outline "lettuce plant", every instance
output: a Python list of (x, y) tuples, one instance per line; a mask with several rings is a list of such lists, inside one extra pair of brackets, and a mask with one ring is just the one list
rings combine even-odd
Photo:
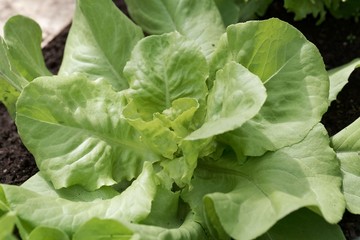
[[(294, 13), (294, 20), (301, 20), (310, 15), (319, 21), (316, 23), (320, 23), (325, 20), (327, 13), (338, 19), (347, 19), (352, 18), (356, 21), (359, 21), (360, 11), (360, 3), (356, 0), (304, 0), (300, 1), (296, 0), (284, 0), (283, 7), (289, 12)], [(232, 0), (228, 1), (224, 0), (215, 0), (216, 3), (221, 13), (223, 19), (226, 24), (234, 23), (238, 21), (244, 21), (257, 18), (263, 16), (266, 12), (267, 9), (274, 0)]]
[(22, 239), (119, 239), (345, 239), (338, 225), (346, 208), (353, 213), (359, 213), (359, 120), (330, 139), (320, 120), (330, 103), (345, 84), (350, 73), (360, 63), (357, 59), (343, 67), (327, 72), (319, 51), (297, 30), (288, 24), (277, 19), (240, 23), (225, 27), (215, 2), (207, 0), (132, 0), (127, 1), (130, 14), (138, 26), (121, 13), (110, 0), (78, 0), (60, 71), (55, 77), (45, 68), (40, 49), (41, 32), (37, 24), (28, 18), (17, 16), (10, 19), (5, 26), (0, 48), (0, 69), (1, 99), (12, 114), (23, 142), (35, 157), (39, 172), (20, 186), (0, 185), (0, 235), (2, 239), (14, 239), (13, 228), (17, 228)]

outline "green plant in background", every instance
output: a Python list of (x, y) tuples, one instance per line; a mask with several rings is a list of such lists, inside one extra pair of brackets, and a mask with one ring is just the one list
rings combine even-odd
[[(359, 142), (359, 120), (330, 139), (320, 121), (330, 103), (345, 84), (349, 75), (360, 62), (356, 60), (343, 67), (327, 72), (319, 52), (300, 32), (288, 24), (279, 20), (251, 21), (225, 27), (215, 3), (207, 0), (192, 1), (188, 0), (126, 0), (132, 18), (141, 28), (137, 26), (118, 10), (111, 1), (79, 0), (67, 41), (62, 65), (57, 76), (51, 76), (44, 65), (40, 49), (40, 31), (38, 25), (30, 19), (20, 16), (13, 17), (6, 24), (0, 50), (0, 79), (2, 100), (14, 117), (23, 142), (35, 157), (40, 172), (20, 186), (0, 185), (0, 221), (1, 225), (0, 236), (6, 239), (13, 239), (12, 232), (15, 225), (23, 239), (35, 240), (50, 236), (54, 239), (181, 239), (345, 239), (336, 223), (341, 220), (345, 208), (354, 213), (359, 213)], [(142, 30), (153, 35), (144, 38)], [(24, 31), (25, 26), (35, 31)]]
[[(345, 19), (352, 18), (356, 21), (358, 21), (360, 12), (360, 2), (357, 0), (304, 0), (300, 1), (296, 0), (283, 0), (283, 6), (286, 10), (295, 14), (294, 20), (301, 20), (310, 15), (318, 19), (319, 24), (325, 20), (327, 13), (337, 18)], [(275, 0), (215, 0), (224, 21), (227, 24), (235, 23), (239, 21), (245, 21), (255, 19), (264, 15), (269, 5)]]

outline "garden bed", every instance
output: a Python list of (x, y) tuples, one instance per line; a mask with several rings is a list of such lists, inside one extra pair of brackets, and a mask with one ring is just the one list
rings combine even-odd
[[(316, 25), (316, 19), (309, 18), (298, 22), (293, 22), (293, 15), (286, 12), (282, 7), (281, 3), (277, 2), (271, 6), (264, 18), (277, 17), (290, 23), (300, 30), (306, 37), (318, 47), (323, 57), (327, 68), (331, 69), (346, 63), (356, 58), (360, 57), (360, 25), (352, 20), (337, 20), (328, 15), (326, 21), (319, 25)], [(16, 127), (10, 118), (2, 104), (0, 104), (0, 125), (2, 126), (0, 130), (0, 183), (20, 184), (37, 172), (37, 169), (32, 156), (22, 144), (16, 131)], [(325, 115), (322, 121), (331, 136), (352, 122), (360, 116), (360, 71), (358, 68), (351, 76), (349, 82), (341, 92), (336, 101), (332, 103), (328, 111)], [(62, 57), (63, 49), (69, 27), (67, 27), (61, 34), (47, 45), (43, 50), (47, 66), (53, 73), (57, 73)], [(340, 224), (347, 239), (353, 239), (360, 236), (360, 217), (346, 213), (344, 218)], [(119, 1), (118, 6), (125, 11), (125, 6)]]

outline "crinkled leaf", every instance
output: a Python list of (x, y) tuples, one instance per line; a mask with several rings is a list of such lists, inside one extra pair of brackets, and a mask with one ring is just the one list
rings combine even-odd
[(160, 112), (171, 107), (172, 102), (177, 99), (187, 97), (196, 99), (200, 101), (205, 101), (205, 97), (207, 93), (206, 80), (208, 73), (208, 67), (205, 58), (194, 43), (187, 40), (177, 33), (171, 33), (158, 36), (151, 36), (144, 39), (137, 44), (133, 52), (130, 60), (125, 67), (124, 73), (129, 81), (130, 88), (127, 92), (127, 97), (132, 100), (139, 110), (144, 120), (152, 119), (153, 113)]
[(329, 102), (330, 102), (336, 99), (336, 97), (338, 94), (347, 83), (348, 79), (355, 68), (360, 67), (360, 59), (356, 59), (346, 64), (336, 68), (329, 71), (328, 72), (330, 80), (330, 85)]
[(340, 160), (341, 165), (341, 169), (343, 176), (343, 190), (345, 197), (347, 205), (347, 209), (351, 212), (355, 214), (360, 214), (360, 117), (357, 120), (347, 127), (332, 137), (331, 141), (333, 147), (336, 152), (337, 156)]
[(121, 93), (114, 92), (110, 85), (103, 81), (91, 81), (82, 75), (77, 75), (70, 77), (49, 77), (39, 78), (30, 83), (23, 91), (18, 101), (16, 123), (24, 143), (35, 157), (38, 166), (46, 178), (51, 180), (56, 188), (65, 187), (78, 184), (88, 189), (96, 189), (104, 185), (111, 185), (124, 179), (130, 180), (141, 172), (142, 162), (155, 159), (154, 154), (145, 146), (141, 142), (138, 134), (121, 116), (124, 103), (124, 99)]
[(216, 79), (207, 99), (207, 116), (204, 125), (190, 135), (186, 138), (191, 140), (207, 138), (216, 135), (233, 130), (243, 125), (247, 121), (257, 114), (265, 101), (266, 97), (266, 91), (260, 79), (241, 65), (234, 62), (230, 62), (222, 69), (217, 72)]
[(153, 119), (147, 121), (142, 119), (139, 113), (140, 109), (131, 101), (124, 109), (123, 114), (128, 123), (138, 130), (141, 135), (141, 139), (156, 152), (169, 159), (173, 159), (173, 155), (178, 149), (178, 145), (183, 138), (188, 134), (191, 128), (192, 128), (194, 115), (199, 107), (199, 105), (196, 99), (186, 98), (181, 98), (173, 101), (172, 106), (161, 113), (156, 113), (153, 115)]
[(267, 94), (267, 99), (260, 111), (254, 118), (248, 121), (241, 127), (224, 135), (224, 139), (235, 148), (240, 148), (247, 155), (255, 156), (263, 154), (267, 150), (275, 150), (300, 141), (316, 123), (318, 123), (328, 107), (329, 81), (321, 55), (315, 46), (311, 43), (297, 30), (290, 25), (277, 19), (271, 19), (263, 21), (254, 21), (228, 26), (227, 34), (223, 36), (210, 64), (211, 74), (211, 80), (217, 70), (221, 69), (230, 61), (238, 62), (262, 80), (265, 86)]
[(312, 0), (304, 0), (300, 1), (296, 0), (285, 0), (284, 3), (284, 7), (289, 11), (293, 12), (295, 15), (294, 20), (300, 20), (306, 18), (308, 14), (312, 14), (313, 17), (319, 17), (318, 23), (324, 21), (326, 13), (325, 5), (323, 0), (314, 1)]
[(161, 165), (170, 178), (174, 180), (178, 186), (184, 187), (187, 184), (189, 184), (197, 163), (197, 159), (201, 153), (208, 145), (211, 140), (191, 141), (184, 141), (184, 137), (188, 135), (191, 129), (194, 129), (194, 120), (196, 123), (196, 116), (194, 116), (199, 106), (199, 105), (196, 99), (188, 98), (181, 98), (173, 101), (172, 106), (161, 113), (155, 113), (152, 120), (148, 121), (143, 120), (139, 114), (135, 106), (132, 102), (125, 107), (123, 113), (127, 121), (141, 133), (142, 140), (156, 152), (165, 157), (161, 163)]
[(123, 69), (130, 56), (130, 54), (134, 46), (143, 36), (142, 30), (130, 20), (115, 6), (111, 0), (94, 1), (92, 0), (78, 0), (76, 9), (72, 24), (66, 44), (63, 61), (60, 70), (59, 74), (66, 75), (76, 72), (80, 72), (88, 74), (91, 79), (104, 78), (108, 80), (116, 90), (126, 89), (128, 84), (123, 75)]
[(182, 141), (179, 145), (178, 155), (175, 159), (163, 161), (162, 160), (161, 165), (168, 176), (172, 178), (177, 185), (182, 188), (188, 185), (191, 185), (191, 180), (193, 176), (194, 171), (197, 166), (197, 163), (199, 156), (204, 149), (205, 148), (212, 143), (212, 139), (204, 139), (196, 141)]
[(216, 43), (223, 32), (225, 31), (221, 16), (214, 2), (207, 0), (153, 0), (126, 0), (127, 7), (132, 18), (147, 32), (151, 34), (161, 34), (176, 31), (190, 39), (194, 40), (200, 46), (203, 53), (207, 58), (213, 51)]
[(309, 207), (320, 214), (330, 223), (336, 223), (342, 218), (345, 203), (340, 189), (342, 180), (338, 162), (334, 152), (329, 146), (329, 140), (325, 129), (319, 124), (301, 142), (274, 152), (269, 152), (260, 157), (249, 158), (244, 164), (240, 164), (235, 160), (228, 158), (214, 162), (210, 160), (199, 162), (192, 183), (193, 189), (183, 195), (184, 198), (203, 220), (207, 222), (206, 226), (213, 232), (213, 236), (217, 239), (224, 239), (228, 235), (236, 239), (253, 239), (265, 233), (278, 221), (290, 213), (302, 207)]
[(345, 240), (344, 235), (339, 225), (334, 224), (330, 224), (323, 219), (322, 217), (308, 209), (303, 208), (290, 214), (276, 223), (269, 231), (262, 236), (256, 239), (259, 240), (281, 240), (285, 239), (298, 240), (302, 240), (306, 239), (311, 240)]
[(197, 100), (192, 98), (180, 98), (173, 101), (171, 107), (165, 110), (161, 113), (155, 113), (153, 117), (159, 118), (164, 124), (166, 126), (174, 132), (178, 136), (182, 138), (186, 137), (192, 130), (196, 128), (199, 123), (204, 119), (199, 115), (197, 111), (199, 110), (199, 104)]
[(111, 219), (105, 219), (93, 218), (80, 227), (73, 236), (73, 240), (97, 240), (101, 239), (108, 240), (128, 240), (132, 239), (133, 233), (132, 231), (118, 221)]
[(56, 240), (69, 240), (69, 239), (68, 235), (59, 229), (57, 228), (49, 227), (45, 227), (42, 226), (35, 228), (30, 234), (28, 239), (31, 240), (47, 239)]
[(40, 26), (36, 22), (29, 18), (24, 16), (19, 15), (11, 18), (7, 21), (4, 27), (4, 38), (6, 43), (8, 47), (9, 55), (14, 66), (20, 75), (29, 81), (31, 81), (36, 78), (40, 76), (46, 76), (51, 74), (45, 65), (44, 58), (41, 50), (42, 32)]
[(172, 131), (168, 127), (164, 126), (164, 123), (159, 118), (155, 118), (149, 121), (143, 120), (136, 110), (138, 110), (133, 102), (127, 105), (123, 112), (126, 119), (130, 125), (140, 132), (142, 141), (143, 141), (154, 151), (166, 158), (171, 159), (173, 158), (173, 154), (177, 151), (177, 144), (181, 139)]

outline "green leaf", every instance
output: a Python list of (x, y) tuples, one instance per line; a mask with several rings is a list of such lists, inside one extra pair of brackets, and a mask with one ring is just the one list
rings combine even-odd
[(206, 80), (208, 73), (208, 67), (205, 58), (194, 43), (187, 40), (178, 33), (171, 33), (158, 36), (151, 36), (144, 39), (137, 44), (133, 52), (130, 60), (125, 67), (124, 73), (129, 81), (130, 88), (126, 92), (128, 99), (132, 100), (139, 110), (144, 120), (152, 119), (152, 114), (158, 112), (160, 113), (166, 109), (170, 108), (173, 101), (177, 99), (186, 97), (197, 99), (200, 103), (204, 102), (207, 94)]
[(250, 20), (256, 19), (265, 14), (269, 6), (273, 1), (271, 0), (239, 0), (241, 1), (237, 1), (237, 2), (239, 9), (239, 17), (238, 22), (244, 22)]
[(46, 178), (51, 180), (56, 189), (78, 184), (93, 190), (105, 185), (111, 185), (124, 179), (130, 180), (140, 174), (143, 161), (157, 161), (157, 156), (141, 143), (138, 133), (121, 117), (124, 104), (124, 98), (122, 94), (114, 91), (106, 81), (91, 81), (82, 75), (77, 75), (70, 77), (47, 77), (39, 78), (30, 83), (23, 91), (17, 103), (17, 116), (16, 123), (24, 143), (35, 157), (38, 166)]
[(138, 115), (138, 110), (133, 102), (127, 105), (123, 112), (125, 118), (131, 126), (133, 126), (136, 130), (140, 132), (142, 140), (154, 151), (166, 158), (171, 159), (173, 158), (173, 154), (177, 151), (178, 146), (177, 145), (180, 140), (180, 138), (171, 130), (158, 118), (155, 117), (154, 119), (147, 121), (143, 120), (139, 114)]
[(0, 102), (1, 102), (6, 106), (7, 110), (12, 118), (15, 119), (16, 109), (16, 102), (18, 97), (20, 93), (0, 76)]
[(79, 202), (79, 201), (83, 202), (87, 202), (94, 201), (100, 199), (104, 200), (113, 198), (119, 194), (115, 189), (111, 187), (105, 186), (95, 191), (88, 191), (80, 186), (78, 185), (73, 186), (59, 189), (55, 191), (53, 185), (50, 183), (52, 182), (44, 181), (43, 173), (39, 172), (33, 176), (24, 183), (21, 186), (34, 192), (49, 196), (56, 197), (64, 198), (68, 200)]
[(348, 79), (355, 68), (360, 67), (360, 59), (354, 59), (354, 60), (346, 64), (336, 68), (332, 69), (328, 72), (330, 80), (330, 85), (329, 102), (335, 100), (337, 95), (347, 83)]
[[(101, 196), (107, 195), (111, 191), (109, 187), (104, 187), (93, 192), (80, 191), (81, 198), (74, 198), (79, 189), (74, 188), (67, 191), (63, 189), (57, 190), (39, 174), (29, 180), (22, 186), (1, 185), (0, 190), (3, 191), (10, 208), (17, 216), (25, 221), (31, 222), (31, 226), (43, 226), (60, 229), (69, 235), (75, 234), (74, 239), (91, 239), (89, 234), (108, 234), (134, 234), (132, 239), (153, 240), (177, 239), (181, 240), (194, 239), (207, 239), (201, 225), (196, 221), (185, 203), (181, 202), (179, 198), (179, 193), (173, 193), (168, 187), (167, 181), (157, 176), (151, 164), (145, 163), (142, 172), (137, 179), (132, 182), (130, 186), (120, 193), (112, 197), (103, 199)], [(98, 198), (94, 198), (97, 194)]]
[(46, 75), (51, 75), (45, 65), (41, 50), (41, 42), (42, 38), (41, 34), (41, 30), (38, 24), (32, 20), (26, 17), (18, 15), (10, 18), (6, 23), (4, 27), (4, 39), (0, 38), (0, 101), (5, 105), (11, 116), (11, 117), (15, 119), (15, 113), (16, 109), (15, 104), (18, 97), (21, 91), (28, 83), (30, 81), (39, 76)]
[(135, 45), (143, 36), (142, 30), (130, 20), (115, 6), (111, 0), (96, 1), (92, 0), (78, 0), (76, 9), (72, 24), (66, 44), (63, 61), (59, 73), (61, 75), (68, 75), (75, 72), (80, 72), (88, 74), (91, 79), (104, 78), (111, 83), (116, 90), (122, 90), (127, 88), (128, 84), (123, 75), (123, 69), (130, 56), (131, 51)]
[(58, 228), (70, 235), (77, 231), (86, 222), (94, 218), (111, 219), (126, 223), (129, 227), (131, 222), (138, 223), (146, 219), (151, 210), (153, 199), (155, 199), (158, 189), (162, 187), (157, 176), (155, 175), (151, 164), (145, 164), (142, 172), (137, 179), (133, 181), (129, 187), (121, 193), (110, 198), (104, 199), (100, 197), (94, 198), (95, 195), (101, 196), (106, 195), (109, 190), (108, 188), (102, 188), (95, 191), (99, 193), (88, 192), (82, 191), (82, 199), (74, 199), (73, 195), (77, 193), (74, 191), (62, 192), (62, 190), (57, 190), (43, 178), (39, 176), (32, 180), (34, 185), (37, 183), (43, 187), (33, 190), (27, 189), (28, 186), (22, 187), (7, 185), (1, 185), (5, 195), (10, 209), (14, 211), (19, 218), (31, 222), (31, 226), (46, 226), (52, 228)]
[(269, 150), (273, 151), (282, 147), (291, 145), (302, 140), (311, 128), (318, 123), (328, 107), (329, 81), (321, 55), (315, 46), (307, 40), (300, 32), (290, 25), (277, 19), (271, 19), (263, 21), (251, 21), (229, 26), (227, 30), (227, 34), (223, 36), (213, 57), (210, 64), (210, 85), (215, 76), (216, 71), (223, 68), (229, 61), (234, 61), (242, 65), (262, 80), (266, 89), (267, 98), (259, 113), (241, 127), (229, 133), (224, 134), (223, 138), (235, 149), (240, 148), (245, 155), (258, 156)]
[(230, 0), (232, 1), (226, 0), (214, 0), (218, 9), (220, 13), (225, 26), (227, 26), (231, 24), (237, 23), (239, 19), (239, 15), (240, 9), (238, 6), (235, 2), (235, 0)]
[(168, 189), (170, 188), (158, 188), (154, 199), (153, 200), (150, 213), (145, 220), (142, 221), (141, 224), (160, 227), (166, 229), (173, 229), (180, 228), (184, 221), (188, 212), (188, 208), (184, 203), (180, 201), (179, 196), (179, 192), (173, 192)]
[(0, 234), (0, 239), (3, 240), (16, 240), (12, 233), (13, 233), (14, 228), (16, 220), (16, 215), (12, 212), (10, 212), (2, 216), (0, 216), (0, 227), (1, 225)]
[(302, 207), (308, 207), (320, 214), (330, 223), (337, 223), (342, 217), (344, 211), (345, 203), (340, 189), (342, 179), (335, 153), (329, 146), (329, 140), (325, 129), (319, 123), (308, 135), (304, 140), (289, 147), (285, 147), (274, 152), (269, 152), (260, 157), (248, 158), (244, 164), (239, 164), (235, 158), (224, 158), (218, 161), (199, 161), (192, 183), (193, 189), (182, 195), (184, 199), (198, 215), (211, 231), (215, 239), (224, 239), (228, 235), (233, 238), (242, 240), (253, 239), (265, 233), (277, 222), (290, 213)]
[(29, 18), (24, 16), (18, 15), (9, 19), (6, 23), (4, 27), (4, 38), (6, 43), (8, 47), (9, 54), (14, 67), (21, 76), (30, 81), (40, 76), (52, 75), (46, 67), (45, 64), (41, 49), (42, 33), (40, 26), (36, 22)]
[(105, 240), (128, 240), (132, 239), (133, 232), (118, 221), (110, 219), (103, 219), (93, 218), (80, 227), (78, 231), (73, 235), (73, 240), (100, 240), (98, 239)]
[(182, 138), (186, 137), (192, 130), (196, 128), (199, 123), (203, 121), (203, 117), (198, 114), (199, 104), (197, 100), (192, 98), (180, 98), (173, 101), (171, 107), (165, 110), (161, 113), (155, 113), (153, 117), (159, 118), (164, 124), (166, 126), (174, 132), (178, 136)]
[(194, 171), (197, 166), (198, 159), (203, 149), (207, 147), (208, 145), (212, 143), (212, 139), (203, 139), (205, 140), (191, 141), (183, 141), (179, 144), (179, 148), (178, 152), (180, 156), (173, 159), (161, 162), (161, 165), (170, 178), (172, 178), (179, 188), (183, 188), (187, 186), (191, 186), (191, 180), (193, 176)]
[(262, 236), (256, 239), (259, 240), (284, 240), (282, 239), (301, 240), (307, 239), (310, 240), (345, 240), (344, 234), (342, 232), (340, 226), (334, 224), (330, 224), (325, 221), (322, 217), (306, 208), (303, 208), (292, 213), (282, 219), (278, 222), (266, 233)]
[(250, 72), (243, 66), (234, 62), (230, 62), (222, 69), (217, 72), (215, 83), (209, 94), (207, 101), (207, 117), (203, 126), (199, 129), (189, 135), (187, 139), (191, 140), (207, 138), (216, 135), (233, 130), (243, 125), (247, 121), (257, 114), (265, 101), (266, 97), (266, 91), (260, 79), (255, 75)]
[(360, 117), (357, 120), (332, 137), (331, 140), (332, 145), (340, 161), (341, 165), (341, 169), (343, 176), (343, 191), (346, 199), (347, 209), (351, 212), (355, 214), (360, 214)]
[(360, 21), (359, 20), (360, 6), (358, 1), (356, 0), (345, 0), (347, 1), (336, 0), (332, 7), (328, 7), (330, 12), (332, 15), (333, 16), (338, 19), (341, 18), (345, 19), (354, 18), (352, 19), (356, 22)]
[[(10, 59), (8, 47), (5, 41), (1, 36), (0, 39), (0, 81), (4, 80), (14, 88), (18, 91), (21, 92), (24, 87), (28, 84), (28, 81), (23, 77), (16, 71), (15, 70), (15, 66), (13, 66), (13, 64)], [(3, 94), (2, 90), (0, 90), (1, 92), (0, 93)], [(9, 86), (5, 88), (9, 89)]]
[(124, 109), (123, 114), (128, 123), (141, 133), (142, 140), (154, 151), (166, 158), (170, 159), (174, 159), (174, 154), (178, 149), (178, 145), (183, 138), (188, 135), (193, 123), (193, 118), (195, 113), (199, 107), (199, 105), (196, 99), (186, 98), (181, 98), (173, 101), (172, 106), (161, 113), (157, 113), (153, 114), (153, 119), (147, 121), (142, 119), (141, 115), (139, 113), (141, 109), (136, 106), (134, 102), (130, 102)]
[(196, 1), (188, 0), (126, 0), (127, 7), (132, 18), (143, 28), (145, 32), (152, 34), (162, 34), (176, 31), (190, 39), (194, 40), (200, 46), (202, 51), (206, 57), (209, 57), (213, 51), (216, 43), (223, 32), (225, 31), (221, 16), (218, 11), (214, 2), (207, 0), (198, 0)]
[(183, 223), (179, 227), (171, 228), (166, 228), (148, 225), (144, 225), (134, 224), (132, 227), (137, 234), (136, 237), (139, 237), (139, 240), (170, 240), (174, 239), (178, 240), (201, 239), (206, 240), (211, 238), (206, 234), (204, 229), (202, 225), (195, 219), (192, 213), (188, 213)]
[(42, 226), (35, 228), (30, 234), (28, 239), (31, 240), (47, 239), (56, 240), (69, 240), (69, 238), (66, 233), (57, 228), (47, 227)]
[(195, 114), (199, 107), (197, 100), (190, 98), (180, 98), (172, 101), (172, 107), (163, 111), (162, 113), (155, 113), (152, 120), (146, 121), (142, 119), (136, 106), (131, 101), (124, 109), (123, 113), (127, 121), (140, 132), (142, 139), (151, 149), (164, 157), (160, 164), (171, 179), (175, 181), (177, 185), (183, 187), (189, 184), (194, 170), (196, 166), (199, 155), (208, 145), (211, 140), (193, 141), (185, 141), (184, 139), (194, 127), (197, 120)]
[(295, 0), (285, 0), (284, 3), (284, 7), (289, 11), (295, 13), (294, 21), (295, 20), (300, 20), (306, 18), (308, 14), (313, 14), (311, 15), (315, 18), (319, 16), (319, 18), (318, 23), (319, 23), (325, 20), (326, 11), (324, 3), (324, 0), (312, 1), (314, 0), (305, 0), (301, 1)]

